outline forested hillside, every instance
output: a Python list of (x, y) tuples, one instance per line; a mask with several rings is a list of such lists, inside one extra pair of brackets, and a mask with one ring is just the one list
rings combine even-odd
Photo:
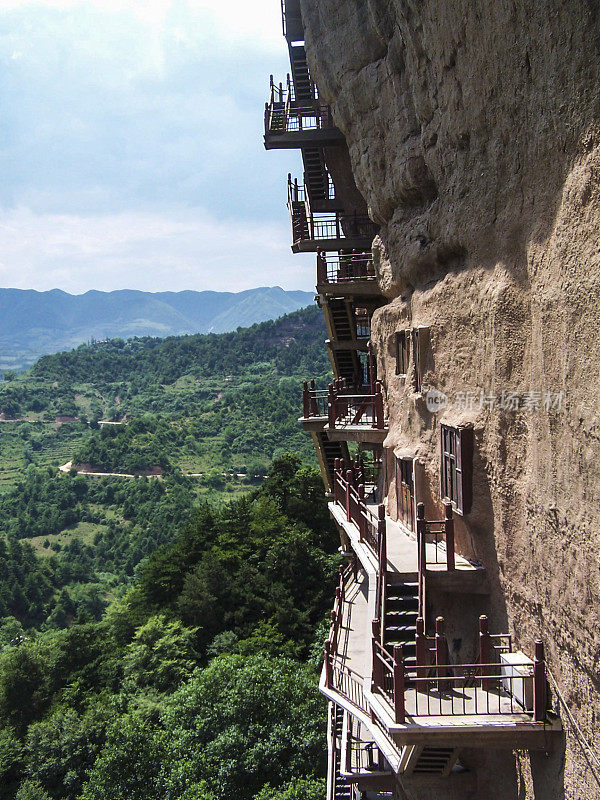
[[(64, 629), (24, 635), (5, 626), (0, 661), (0, 797), (21, 800), (230, 800), (321, 800), (325, 789), (325, 704), (316, 687), (328, 605), (339, 561), (334, 530), (328, 517), (319, 474), (290, 455), (276, 461), (261, 489), (217, 509), (204, 505), (194, 511), (173, 542), (158, 549), (141, 568), (134, 585), (95, 622), (89, 615), (70, 619)], [(15, 533), (9, 537), (8, 550), (15, 549)], [(11, 562), (15, 576), (23, 565)], [(45, 577), (49, 585), (53, 579), (52, 570)]]
[[(0, 553), (7, 577), (0, 584), (0, 634), (15, 638), (13, 616), (24, 631), (65, 628), (74, 620), (99, 619), (107, 605), (129, 587), (139, 565), (161, 545), (168, 543), (202, 500), (217, 503), (240, 497), (260, 484), (274, 457), (293, 450), (307, 464), (314, 463), (314, 453), (298, 422), (307, 357), (328, 371), (322, 353), (317, 356), (315, 341), (324, 336), (321, 317), (315, 308), (306, 310), (232, 334), (108, 342), (41, 359), (30, 375), (13, 378), (0, 387), (0, 405), (5, 417), (0, 426), (0, 533), (6, 543)], [(160, 477), (89, 477), (83, 470), (127, 474), (154, 470)], [(120, 424), (98, 424), (105, 417)]]
[(311, 303), (312, 293), (299, 291), (285, 291), (279, 287), (261, 287), (237, 293), (206, 291), (159, 292), (155, 293), (132, 290), (105, 292), (92, 290), (80, 295), (72, 295), (60, 290), (41, 292), (32, 290), (0, 289), (0, 369), (21, 369), (29, 366), (42, 354), (73, 347), (90, 340), (140, 336), (163, 336), (213, 332), (218, 333), (235, 330), (240, 325), (247, 326), (290, 313)]
[[(42, 358), (26, 376), (7, 375), (10, 380), (0, 385), (0, 444), (3, 462), (0, 477), (0, 491), (14, 486), (29, 463), (41, 467), (70, 461), (94, 466), (104, 472), (134, 472), (157, 467), (200, 475), (199, 486), (208, 495), (217, 491), (239, 491), (248, 477), (264, 474), (274, 454), (292, 449), (308, 460), (314, 457), (309, 441), (297, 425), (302, 380), (313, 376), (328, 380), (329, 366), (323, 347), (317, 344), (325, 337), (324, 321), (316, 308), (310, 308), (233, 333), (151, 339), (114, 340), (80, 347), (72, 351)], [(98, 431), (98, 420), (130, 423), (121, 427), (105, 425)]]
[[(325, 703), (316, 689), (330, 596), (339, 564), (336, 539), (309, 443), (298, 425), (302, 381), (320, 371), (326, 382), (330, 368), (318, 344), (325, 336), (321, 315), (313, 308), (229, 334), (102, 342), (44, 358), (25, 376), (8, 375), (0, 390), (0, 800), (306, 800), (321, 800), (325, 790)], [(89, 470), (133, 475), (92, 477)], [(132, 476), (141, 470), (155, 470), (152, 476)]]

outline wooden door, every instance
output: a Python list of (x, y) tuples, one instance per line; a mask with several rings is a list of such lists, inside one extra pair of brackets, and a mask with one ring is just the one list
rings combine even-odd
[(396, 458), (396, 484), (397, 512), (398, 520), (402, 522), (409, 530), (413, 530), (414, 526), (414, 495), (413, 464), (412, 459), (400, 459)]

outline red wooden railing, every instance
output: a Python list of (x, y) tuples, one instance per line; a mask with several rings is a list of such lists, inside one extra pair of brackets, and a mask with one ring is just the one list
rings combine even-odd
[(358, 425), (365, 425), (381, 431), (385, 426), (383, 394), (380, 382), (376, 382), (373, 393), (361, 392), (357, 393), (336, 390), (332, 383), (329, 388), (328, 415), (329, 427), (332, 429)]
[(328, 417), (328, 412), (329, 390), (317, 390), (314, 379), (309, 382), (303, 381), (303, 418), (320, 417)]
[(358, 280), (376, 281), (376, 275), (371, 252), (359, 253), (352, 253), (326, 254), (319, 250), (317, 254), (317, 284), (334, 283), (345, 283)]
[(350, 703), (360, 710), (366, 713), (371, 713), (365, 697), (363, 687), (364, 678), (346, 665), (341, 659), (330, 652), (329, 642), (326, 642), (325, 649), (325, 683), (326, 687), (335, 691), (343, 697)]
[[(511, 638), (507, 635), (490, 635), (487, 629), (487, 617), (480, 618), (480, 661), (475, 664), (450, 664), (444, 630), (443, 618), (437, 617), (435, 637), (424, 636), (422, 617), (417, 620), (417, 669), (405, 667), (401, 646), (395, 646), (391, 655), (383, 646), (375, 634), (376, 622), (374, 620), (372, 685), (392, 706), (395, 722), (403, 724), (406, 720), (407, 690), (410, 691), (410, 716), (444, 716), (506, 714), (532, 712), (534, 722), (545, 720), (547, 701), (544, 650), (542, 641), (536, 641), (532, 677), (525, 674), (532, 663), (527, 659), (511, 662), (512, 672), (506, 671), (501, 677), (499, 660), (492, 660), (501, 652), (508, 652)], [(533, 709), (523, 708), (516, 699), (518, 694), (524, 695), (525, 683), (532, 679)]]
[(336, 459), (334, 463), (334, 502), (345, 509), (347, 521), (355, 524), (358, 529), (360, 541), (366, 543), (377, 557), (382, 560), (379, 565), (385, 565), (387, 561), (386, 546), (386, 529), (385, 508), (383, 504), (379, 504), (376, 516), (367, 505), (365, 498), (365, 488), (363, 483), (355, 487), (355, 480), (354, 471), (350, 469), (344, 472), (342, 459)]
[(378, 227), (366, 216), (355, 214), (347, 214), (339, 211), (329, 212), (313, 212), (309, 213), (305, 211), (297, 219), (292, 219), (292, 230), (294, 244), (303, 241), (318, 241), (352, 239), (361, 239), (370, 243), (378, 231)]
[(340, 570), (338, 586), (336, 587), (334, 608), (331, 612), (331, 624), (329, 637), (330, 651), (333, 655), (337, 655), (339, 648), (339, 637), (343, 614), (343, 608), (345, 600), (345, 584), (352, 571), (352, 567), (349, 565), (345, 568), (340, 565)]
[[(455, 569), (454, 525), (452, 506), (449, 502), (445, 504), (445, 518), (441, 520), (425, 520), (425, 507), (423, 503), (417, 503), (417, 531), (418, 565), (419, 611), (419, 616), (425, 618), (426, 600), (426, 580), (427, 564), (441, 564), (445, 563), (447, 570), (451, 571)], [(428, 561), (426, 543), (432, 540), (435, 546), (435, 558)], [(445, 557), (443, 561), (439, 554), (443, 550), (440, 546), (443, 541), (445, 545)]]

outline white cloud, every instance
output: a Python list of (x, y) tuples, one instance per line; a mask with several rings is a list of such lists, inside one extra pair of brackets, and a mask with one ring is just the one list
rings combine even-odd
[[(259, 48), (267, 46), (281, 48), (280, 0), (200, 0), (0, 0), (0, 12), (13, 10), (42, 8), (69, 11), (93, 8), (107, 14), (127, 14), (148, 25), (160, 28), (165, 27), (171, 20), (179, 18), (204, 23), (206, 35), (231, 43), (247, 43)], [(183, 41), (189, 41), (190, 37), (183, 26), (177, 33)]]
[(311, 290), (314, 286), (315, 260), (313, 256), (293, 256), (289, 249), (290, 233), (287, 225), (223, 223), (214, 219), (202, 209), (179, 209), (167, 214), (152, 212), (125, 212), (113, 215), (36, 215), (26, 208), (18, 208), (0, 215), (0, 286), (44, 290), (58, 287), (72, 293), (81, 293), (91, 288), (108, 290), (133, 287), (149, 291), (192, 289), (204, 290), (239, 291), (259, 285), (280, 285), (284, 288)]

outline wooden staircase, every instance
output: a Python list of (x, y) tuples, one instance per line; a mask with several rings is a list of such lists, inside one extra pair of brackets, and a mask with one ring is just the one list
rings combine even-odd
[(450, 773), (458, 760), (459, 748), (422, 746), (414, 745), (404, 768), (403, 775), (426, 776), (436, 776), (447, 777)]
[(334, 477), (334, 466), (336, 458), (340, 458), (346, 462), (350, 461), (346, 442), (330, 441), (326, 433), (322, 431), (316, 433), (317, 445), (321, 453), (322, 462), (327, 470), (328, 476), (328, 484), (332, 488)]
[(416, 622), (418, 614), (418, 583), (400, 583), (386, 586), (383, 638), (384, 647), (391, 653), (395, 645), (402, 645), (404, 661), (410, 671), (416, 668)]
[(335, 759), (334, 788), (333, 800), (350, 800), (352, 797), (352, 785), (344, 780), (341, 775), (340, 766), (340, 753), (343, 727), (344, 711), (341, 707), (336, 705), (335, 708), (335, 751), (334, 755)]
[(289, 44), (289, 50), (292, 78), (294, 90), (294, 100), (297, 106), (309, 106), (313, 104), (315, 100), (315, 93), (314, 86), (310, 78), (306, 56), (306, 51), (303, 43)]
[(354, 316), (350, 307), (344, 298), (330, 298), (327, 303), (325, 310), (328, 317), (329, 327), (331, 334), (331, 338), (336, 341), (351, 341), (355, 338), (355, 325)]
[(357, 354), (356, 350), (349, 349), (341, 350), (337, 349), (332, 351), (332, 358), (335, 377), (346, 378), (352, 384), (364, 374), (364, 368)]
[(329, 199), (329, 175), (326, 167), (324, 155), (322, 148), (318, 147), (305, 147), (301, 148), (302, 157), (304, 166), (304, 181), (307, 195), (311, 210), (317, 212), (327, 206), (327, 202)]

